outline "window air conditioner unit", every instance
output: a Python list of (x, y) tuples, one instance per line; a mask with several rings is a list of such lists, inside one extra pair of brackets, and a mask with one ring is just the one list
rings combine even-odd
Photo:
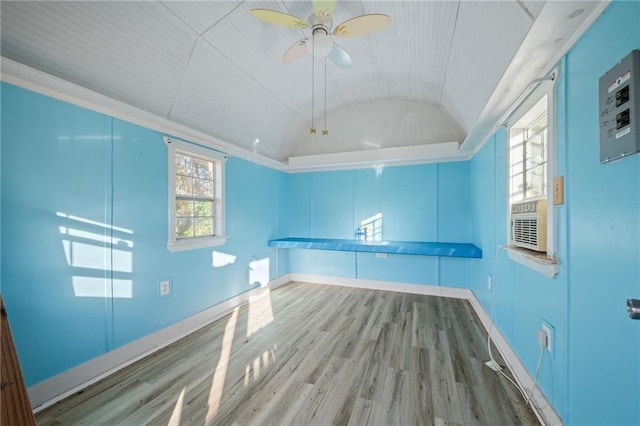
[(538, 200), (525, 201), (512, 204), (511, 209), (511, 244), (517, 246), (540, 252), (547, 252), (547, 206), (546, 199), (540, 199)]

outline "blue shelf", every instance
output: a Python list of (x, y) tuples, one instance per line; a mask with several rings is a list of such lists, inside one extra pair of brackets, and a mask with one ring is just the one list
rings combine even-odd
[(309, 249), (343, 251), (400, 254), (472, 258), (482, 258), (482, 250), (473, 244), (465, 243), (455, 243), (400, 241), (364, 241), (341, 239), (303, 238), (283, 238), (268, 241), (268, 246), (276, 248), (299, 249)]

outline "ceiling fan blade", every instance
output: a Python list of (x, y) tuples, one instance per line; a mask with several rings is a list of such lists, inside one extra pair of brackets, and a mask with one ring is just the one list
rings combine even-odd
[(290, 46), (284, 54), (282, 60), (284, 64), (289, 64), (295, 61), (304, 55), (307, 51), (306, 46), (307, 38), (300, 40), (296, 42), (291, 46)]
[(390, 21), (390, 17), (383, 14), (369, 14), (365, 15), (362, 15), (345, 21), (335, 27), (333, 34), (339, 37), (346, 38), (350, 37), (363, 36), (379, 30), (385, 27)]
[(332, 17), (335, 5), (335, 0), (313, 0), (313, 10), (317, 17), (318, 13), (326, 14)]
[(341, 46), (334, 42), (332, 50), (328, 56), (331, 61), (337, 65), (343, 68), (350, 68), (352, 65), (352, 60), (349, 54)]
[(293, 28), (299, 28), (303, 29), (308, 27), (308, 24), (303, 20), (295, 16), (291, 15), (281, 12), (273, 10), (265, 9), (253, 9), (249, 12), (257, 18), (269, 23), (283, 26)]

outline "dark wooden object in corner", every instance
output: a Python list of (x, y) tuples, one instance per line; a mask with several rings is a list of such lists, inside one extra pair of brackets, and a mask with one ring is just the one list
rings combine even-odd
[(1, 294), (0, 297), (0, 310), (2, 323), (0, 332), (1, 348), (0, 392), (1, 396), (0, 405), (0, 425), (16, 425), (35, 426), (35, 419), (31, 409), (25, 385), (11, 333), (7, 316)]

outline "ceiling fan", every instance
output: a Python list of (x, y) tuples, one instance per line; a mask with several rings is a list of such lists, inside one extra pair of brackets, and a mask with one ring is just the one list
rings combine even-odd
[(332, 18), (335, 4), (335, 0), (313, 0), (313, 12), (306, 21), (293, 15), (270, 9), (253, 9), (249, 12), (255, 17), (269, 23), (299, 29), (311, 28), (311, 37), (302, 38), (289, 47), (282, 57), (283, 63), (288, 64), (294, 62), (306, 53), (310, 53), (316, 57), (328, 57), (332, 62), (341, 67), (348, 68), (352, 65), (351, 56), (338, 44), (333, 41), (335, 37), (344, 38), (364, 36), (384, 28), (390, 21), (390, 17), (383, 14), (366, 14), (349, 19), (332, 28)]

